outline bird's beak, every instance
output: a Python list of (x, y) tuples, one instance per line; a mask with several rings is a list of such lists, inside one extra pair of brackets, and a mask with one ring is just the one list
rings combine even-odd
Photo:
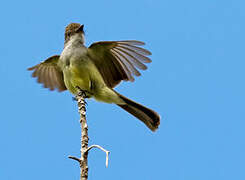
[(77, 33), (80, 32), (84, 32), (83, 28), (84, 26), (85, 25), (81, 25), (76, 31)]

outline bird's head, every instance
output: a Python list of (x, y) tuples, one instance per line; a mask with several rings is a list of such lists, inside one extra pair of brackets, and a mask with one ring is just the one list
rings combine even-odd
[(84, 27), (83, 23), (82, 25), (78, 23), (70, 23), (65, 29), (65, 43), (66, 43), (71, 39), (75, 37), (77, 38), (81, 38), (82, 43), (84, 43), (85, 39), (84, 41), (84, 32), (83, 27)]

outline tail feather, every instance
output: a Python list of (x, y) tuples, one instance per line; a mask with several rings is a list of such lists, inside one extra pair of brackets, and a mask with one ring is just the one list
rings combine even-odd
[(125, 110), (143, 122), (147, 127), (153, 131), (155, 131), (158, 127), (160, 123), (160, 116), (154, 111), (148, 108), (143, 106), (143, 105), (137, 103), (123, 96), (118, 93), (117, 93), (119, 96), (126, 104), (117, 104), (117, 105)]

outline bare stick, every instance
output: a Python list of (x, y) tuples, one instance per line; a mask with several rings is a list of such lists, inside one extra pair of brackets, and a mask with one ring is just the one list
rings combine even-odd
[(68, 158), (78, 161), (80, 163), (81, 163), (81, 159), (78, 158), (73, 156), (68, 156)]
[(88, 146), (88, 139), (89, 141), (88, 134), (88, 127), (86, 119), (86, 104), (85, 100), (86, 96), (86, 92), (82, 91), (78, 86), (79, 91), (78, 95), (74, 98), (77, 100), (80, 117), (81, 133), (81, 151), (80, 149), (81, 154), (81, 158), (79, 158), (72, 156), (67, 157), (74, 160), (76, 160), (80, 165), (80, 180), (87, 180), (88, 178), (88, 153), (90, 149), (94, 148), (98, 148), (105, 152), (106, 154), (106, 167), (108, 167), (109, 151), (105, 150), (105, 149), (98, 145), (93, 145), (89, 147)]
[(86, 152), (90, 152), (88, 151), (92, 149), (92, 148), (96, 148), (100, 149), (106, 153), (106, 167), (108, 167), (109, 155), (110, 151), (107, 150), (98, 145), (92, 145), (89, 147), (88, 148), (86, 151)]
[(80, 171), (80, 180), (87, 180), (88, 176), (88, 154), (86, 151), (88, 147), (88, 139), (89, 141), (88, 134), (88, 128), (86, 118), (86, 109), (85, 104), (86, 106), (85, 100), (86, 94), (82, 91), (80, 91), (77, 96), (77, 99), (78, 107), (80, 115), (81, 133), (81, 148), (80, 153), (81, 151)]
[(80, 180), (87, 180), (88, 178), (88, 150), (87, 152), (88, 146), (88, 139), (89, 141), (88, 134), (88, 128), (86, 118), (86, 104), (85, 100), (86, 96), (85, 92), (83, 92), (79, 87), (79, 92), (76, 96), (75, 99), (77, 100), (79, 113), (80, 115), (81, 134), (81, 150), (80, 148), (81, 157), (80, 159), (76, 157), (72, 156), (67, 157), (69, 158), (78, 161), (80, 165)]

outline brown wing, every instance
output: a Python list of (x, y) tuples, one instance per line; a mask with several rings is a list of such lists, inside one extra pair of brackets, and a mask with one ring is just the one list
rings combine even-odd
[(102, 75), (105, 82), (108, 86), (112, 88), (116, 86), (121, 80), (128, 81), (134, 81), (133, 75), (137, 76), (141, 75), (138, 69), (144, 70), (148, 67), (143, 63), (149, 63), (152, 61), (146, 56), (151, 55), (151, 52), (138, 46), (144, 45), (144, 42), (133, 40), (129, 40), (127, 41), (105, 41), (93, 43), (88, 49), (88, 53)]
[(63, 74), (61, 70), (58, 66), (57, 64), (60, 56), (58, 55), (56, 55), (51, 57), (39, 64), (32, 67), (28, 68), (29, 71), (34, 70), (33, 74), (32, 72), (32, 77), (37, 77), (37, 82), (43, 84), (45, 88), (49, 88), (51, 90), (58, 89), (59, 92), (63, 91), (67, 89), (64, 83)]

